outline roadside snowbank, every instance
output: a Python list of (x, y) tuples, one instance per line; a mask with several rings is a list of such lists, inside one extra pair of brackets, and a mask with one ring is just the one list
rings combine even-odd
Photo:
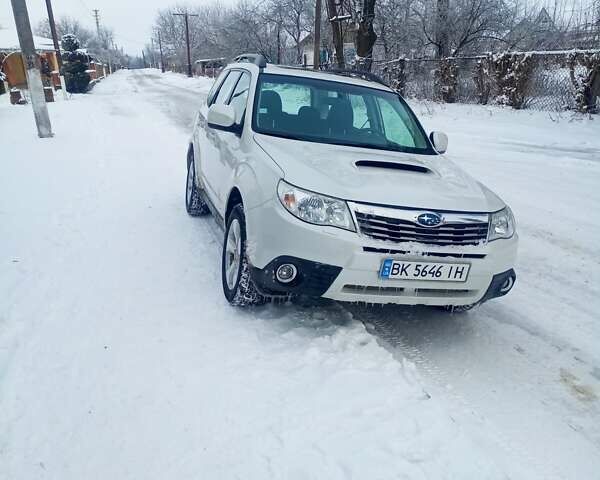
[[(170, 85), (177, 86), (194, 90), (204, 93), (208, 93), (214, 81), (214, 78), (204, 77), (198, 77), (190, 78), (184, 75), (169, 71), (162, 74), (161, 79)], [(150, 74), (153, 70), (149, 70)]]

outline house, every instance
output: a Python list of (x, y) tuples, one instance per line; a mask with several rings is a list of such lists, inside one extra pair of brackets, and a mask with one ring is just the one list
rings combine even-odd
[(564, 40), (560, 32), (546, 8), (542, 8), (534, 19), (527, 18), (518, 23), (505, 39), (512, 50), (532, 51), (533, 50), (556, 50), (562, 48)]
[[(4, 74), (5, 80), (10, 88), (26, 88), (27, 82), (25, 68), (20, 51), (18, 36), (15, 30), (0, 28), (0, 72)], [(58, 64), (52, 40), (44, 37), (34, 36), (34, 43), (42, 65), (42, 77), (47, 86), (51, 86), (60, 87), (60, 81), (58, 73)]]
[[(313, 33), (307, 33), (300, 39), (300, 44), (302, 55), (302, 65), (308, 67), (313, 67), (314, 47)], [(344, 33), (344, 45), (343, 43), (345, 61), (349, 65), (353, 63), (355, 59), (356, 53), (354, 42), (354, 31), (349, 31)], [(320, 50), (320, 65), (326, 65), (334, 61), (334, 55), (333, 48), (322, 44)]]

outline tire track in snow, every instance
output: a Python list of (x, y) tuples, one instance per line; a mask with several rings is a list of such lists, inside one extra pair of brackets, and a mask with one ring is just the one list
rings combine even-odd
[(392, 352), (395, 357), (405, 358), (416, 364), (419, 370), (425, 377), (428, 394), (432, 394), (445, 399), (454, 407), (452, 419), (476, 437), (481, 429), (485, 430), (506, 455), (496, 460), (506, 462), (505, 468), (509, 471), (513, 470), (514, 465), (526, 466), (528, 478), (553, 479), (562, 478), (557, 472), (546, 464), (539, 461), (529, 452), (526, 446), (505, 435), (471, 402), (449, 383), (447, 377), (427, 356), (421, 349), (408, 343), (404, 336), (395, 329), (390, 327), (390, 319), (377, 314), (377, 307), (362, 307), (354, 308), (350, 307), (349, 310), (355, 318), (363, 323), (367, 331), (376, 337), (382, 346)]

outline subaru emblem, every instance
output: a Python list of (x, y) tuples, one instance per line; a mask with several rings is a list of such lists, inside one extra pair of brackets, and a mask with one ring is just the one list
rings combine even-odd
[(421, 225), (427, 227), (433, 227), (437, 226), (441, 224), (443, 219), (439, 214), (432, 212), (425, 212), (427, 213), (420, 214), (417, 218), (417, 222)]

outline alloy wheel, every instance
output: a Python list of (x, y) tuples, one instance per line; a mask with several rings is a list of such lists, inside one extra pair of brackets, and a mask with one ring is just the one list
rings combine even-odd
[(226, 241), (225, 266), (225, 275), (228, 288), (233, 290), (235, 287), (241, 264), (241, 251), (242, 247), (241, 228), (238, 220), (234, 219), (230, 225)]

